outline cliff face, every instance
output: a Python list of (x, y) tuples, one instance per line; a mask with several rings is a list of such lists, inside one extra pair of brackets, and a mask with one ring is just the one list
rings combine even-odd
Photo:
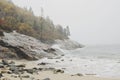
[(38, 40), (32, 37), (27, 36), (22, 34), (16, 33), (18, 32), (6, 33), (4, 31), (4, 36), (1, 36), (0, 39), (0, 57), (3, 58), (10, 58), (23, 59), (32, 60), (39, 59), (43, 57), (52, 57), (56, 55), (57, 55), (57, 50), (50, 47), (49, 45), (45, 44), (44, 44)]

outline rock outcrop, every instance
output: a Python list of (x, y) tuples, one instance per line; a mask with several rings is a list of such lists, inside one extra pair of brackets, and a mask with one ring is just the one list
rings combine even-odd
[(36, 38), (31, 37), (21, 34), (20, 34), (16, 32), (8, 33), (4, 32), (4, 36), (0, 37), (0, 58), (12, 58), (21, 59), (34, 60), (39, 59), (43, 57), (52, 57), (58, 54), (57, 53), (58, 50), (52, 48), (48, 45), (43, 43), (39, 40), (35, 39)]
[(56, 44), (62, 49), (69, 50), (71, 50), (84, 47), (84, 45), (78, 43), (78, 42), (68, 39), (64, 40), (56, 40)]

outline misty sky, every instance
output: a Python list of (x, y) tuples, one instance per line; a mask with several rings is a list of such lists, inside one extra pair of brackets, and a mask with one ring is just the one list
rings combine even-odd
[(44, 16), (48, 16), (52, 19), (55, 24), (60, 24), (64, 26), (65, 26), (69, 25), (71, 32), (71, 38), (83, 44), (120, 44), (120, 0), (11, 0), (16, 4), (19, 6), (23, 7), (27, 7), (31, 6), (32, 7), (35, 14), (39, 16), (40, 14), (41, 16), (41, 7), (45, 8), (44, 9)]

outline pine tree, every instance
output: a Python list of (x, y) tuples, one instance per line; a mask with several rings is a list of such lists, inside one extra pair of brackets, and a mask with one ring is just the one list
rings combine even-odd
[(67, 36), (70, 36), (70, 30), (68, 25), (66, 28), (66, 32)]

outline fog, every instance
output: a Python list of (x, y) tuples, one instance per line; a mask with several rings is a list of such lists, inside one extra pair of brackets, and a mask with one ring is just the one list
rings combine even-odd
[(43, 7), (44, 11), (44, 17), (47, 16), (48, 16), (52, 19), (55, 24), (60, 24), (65, 27), (65, 26), (69, 25), (71, 32), (71, 38), (83, 44), (120, 44), (120, 0), (12, 0), (14, 3), (21, 7), (25, 7), (29, 8), (31, 6), (34, 12), (37, 16), (41, 15), (41, 7)]

